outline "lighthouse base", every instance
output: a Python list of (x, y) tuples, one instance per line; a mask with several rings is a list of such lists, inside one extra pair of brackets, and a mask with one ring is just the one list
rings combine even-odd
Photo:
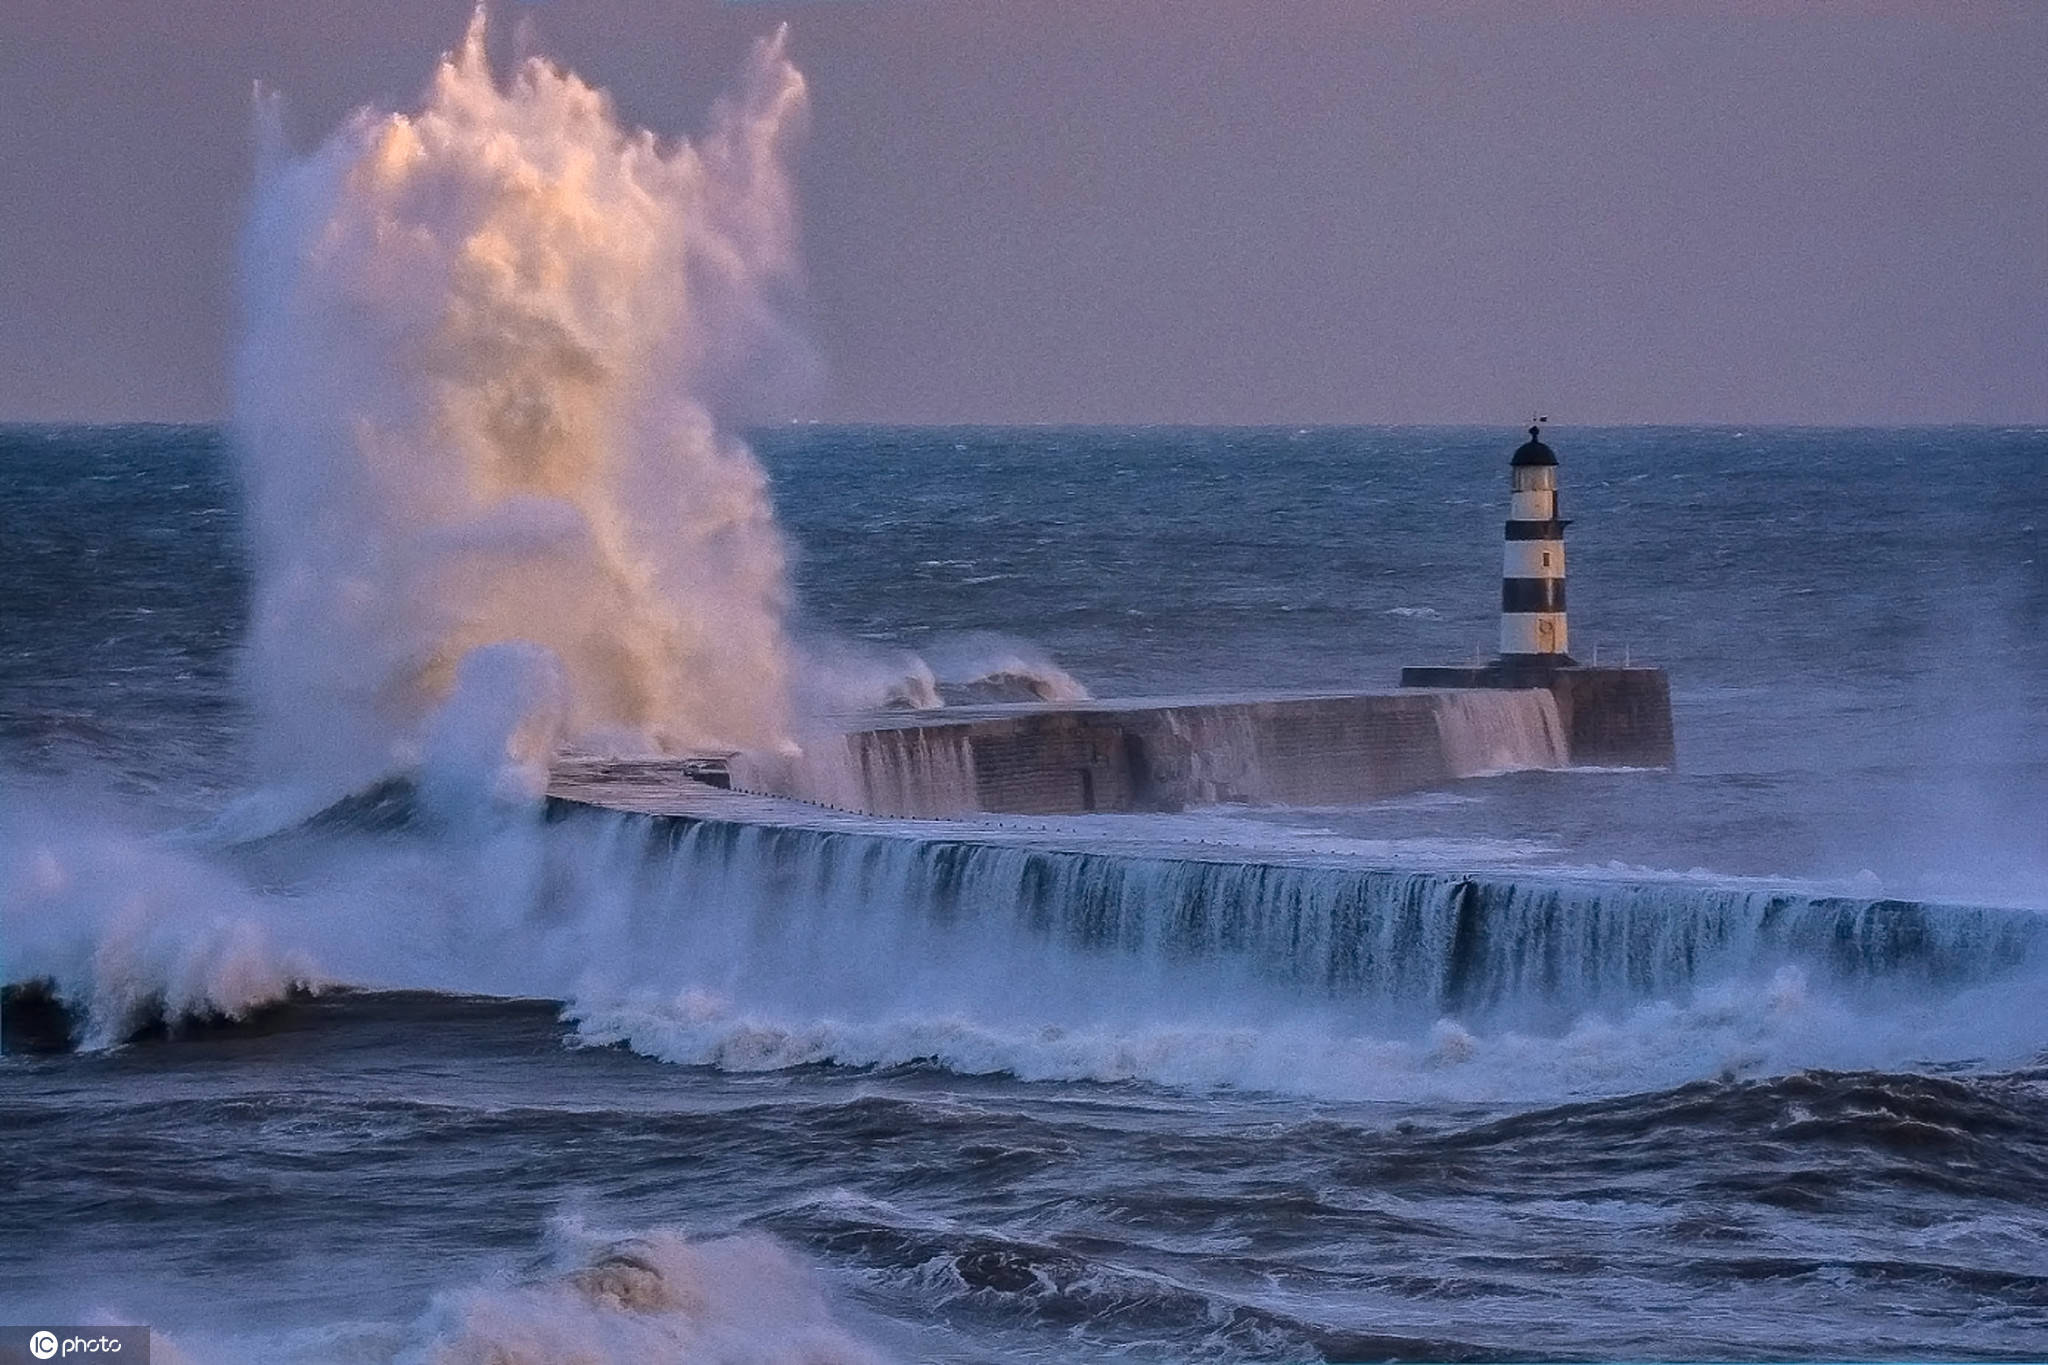
[(1675, 744), (1667, 674), (1661, 668), (1582, 666), (1561, 655), (1512, 655), (1478, 666), (1427, 666), (1403, 668), (1401, 685), (1414, 688), (1541, 688), (1552, 692), (1564, 730), (1570, 762), (1575, 766), (1663, 767), (1675, 766)]
[(1549, 687), (1558, 674), (1567, 670), (1588, 671), (1567, 653), (1507, 653), (1483, 664), (1409, 667), (1402, 669), (1402, 685), (1416, 687), (1500, 688)]

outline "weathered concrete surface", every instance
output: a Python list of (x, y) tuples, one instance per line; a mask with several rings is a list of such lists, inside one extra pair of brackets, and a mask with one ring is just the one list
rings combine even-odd
[(1662, 669), (1586, 668), (1563, 671), (1551, 685), (1566, 732), (1571, 762), (1577, 766), (1675, 767), (1675, 740), (1667, 676)]
[(1087, 703), (1057, 707), (989, 707), (966, 714), (925, 713), (878, 720), (871, 728), (811, 740), (800, 758), (742, 754), (733, 759), (733, 787), (879, 815), (937, 817), (971, 813), (1074, 814), (1096, 811), (1163, 810), (1228, 802), (1313, 805), (1354, 803), (1502, 769), (1564, 766), (1567, 756), (1561, 720), (1547, 691), (1466, 690), (1455, 692), (1416, 691), (1225, 700)]
[(1674, 767), (1675, 745), (1667, 673), (1659, 668), (1567, 665), (1550, 667), (1516, 666), (1497, 662), (1478, 666), (1412, 667), (1402, 670), (1403, 686), (1422, 688), (1543, 688), (1553, 695), (1564, 730), (1570, 764), (1577, 766)]
[(1105, 705), (976, 719), (959, 726), (971, 749), (979, 810), (1014, 813), (1076, 813), (1094, 810), (1165, 810), (1223, 802), (1314, 804), (1361, 800), (1443, 782), (1451, 777), (1432, 702), (1425, 696), (1391, 693), (1368, 696), (1311, 697), (1233, 702)]

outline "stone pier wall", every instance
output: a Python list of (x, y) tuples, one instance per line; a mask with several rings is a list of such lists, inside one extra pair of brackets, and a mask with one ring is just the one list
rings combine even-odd
[[(950, 796), (904, 800), (904, 785), (885, 774), (911, 728), (937, 744), (971, 755), (972, 810), (1016, 814), (1179, 809), (1226, 802), (1325, 804), (1353, 802), (1441, 783), (1456, 775), (1448, 762), (1433, 699), (1423, 692), (1157, 706), (1104, 704), (896, 723), (843, 737), (869, 794), (864, 801), (849, 790), (835, 803), (884, 815), (965, 814), (956, 782)], [(806, 795), (802, 777), (778, 785), (778, 794)]]
[(1555, 677), (1549, 687), (1455, 686), (1364, 694), (1155, 703), (1094, 702), (1059, 708), (989, 708), (976, 712), (914, 715), (809, 743), (801, 760), (736, 755), (731, 766), (734, 787), (879, 815), (1050, 814), (1175, 809), (1230, 802), (1303, 805), (1358, 803), (1486, 772), (1582, 764), (1656, 766), (1672, 761), (1668, 694), (1661, 671), (1586, 669)]

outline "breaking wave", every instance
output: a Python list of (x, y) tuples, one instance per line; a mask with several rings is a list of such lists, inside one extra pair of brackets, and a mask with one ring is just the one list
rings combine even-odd
[(842, 1328), (811, 1272), (774, 1240), (756, 1233), (695, 1242), (678, 1229), (659, 1227), (630, 1234), (596, 1232), (574, 1219), (559, 1219), (551, 1226), (548, 1271), (510, 1285), (486, 1285), (442, 1293), (417, 1328), (416, 1354), (449, 1365), (541, 1365), (568, 1360), (662, 1365), (704, 1361), (744, 1361), (770, 1365), (879, 1365), (881, 1357)]
[(602, 1229), (573, 1214), (550, 1219), (535, 1265), (519, 1271), (507, 1270), (436, 1292), (424, 1313), (412, 1322), (348, 1321), (279, 1332), (252, 1332), (248, 1324), (231, 1324), (223, 1334), (196, 1330), (152, 1337), (152, 1357), (178, 1365), (254, 1365), (260, 1362), (433, 1362), (437, 1365), (696, 1365), (699, 1361), (753, 1365), (878, 1365), (885, 1358), (842, 1324), (823, 1285), (808, 1265), (776, 1239), (755, 1232), (706, 1238), (666, 1224), (628, 1230)]
[(259, 104), (265, 146), (244, 241), (245, 329), (236, 376), (235, 441), (245, 487), (254, 590), (244, 666), (260, 780), (321, 804), (381, 776), (458, 760), (489, 765), (488, 786), (531, 796), (549, 755), (564, 746), (615, 753), (789, 750), (792, 732), (823, 713), (970, 700), (1080, 700), (1087, 691), (1033, 645), (984, 631), (937, 642), (920, 655), (789, 639), (787, 557), (762, 468), (730, 429), (767, 376), (801, 374), (812, 362), (787, 318), (797, 276), (796, 221), (785, 152), (803, 118), (807, 90), (778, 36), (757, 46), (736, 98), (720, 102), (704, 137), (670, 143), (620, 124), (606, 94), (537, 56), (501, 80), (490, 68), (481, 9), (459, 49), (441, 62), (417, 111), (360, 110), (309, 156), (285, 150), (276, 99)]
[(275, 906), (227, 868), (36, 798), (19, 788), (0, 795), (0, 931), (7, 986), (39, 985), (72, 1015), (74, 1042), (85, 1048), (113, 1047), (140, 1029), (165, 1020), (240, 1019), (296, 987), (318, 982), (321, 973), (294, 926), (273, 924)]
[(604, 93), (536, 56), (501, 82), (489, 67), (481, 9), (460, 48), (441, 64), (416, 112), (360, 111), (307, 157), (285, 151), (275, 98), (260, 103), (265, 145), (244, 242), (245, 328), (236, 378), (235, 431), (245, 484), (255, 587), (245, 664), (264, 779), (321, 782), (330, 796), (418, 759), (473, 650), (516, 643), (559, 672), (531, 745), (567, 739), (632, 750), (776, 743), (789, 725), (786, 558), (760, 466), (727, 429), (739, 377), (802, 367), (804, 349), (783, 317), (796, 272), (795, 222), (783, 151), (804, 114), (805, 86), (777, 37), (757, 47), (736, 99), (720, 102), (702, 139), (669, 143), (620, 125)]
[(813, 718), (894, 710), (935, 710), (951, 705), (983, 703), (1075, 702), (1089, 700), (1091, 692), (1037, 645), (998, 633), (982, 631), (942, 639), (919, 651), (891, 649), (830, 637), (807, 643), (796, 685), (804, 716)]

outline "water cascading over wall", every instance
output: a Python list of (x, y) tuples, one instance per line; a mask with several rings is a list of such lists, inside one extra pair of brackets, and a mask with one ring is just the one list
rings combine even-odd
[(1468, 777), (1500, 772), (1564, 767), (1569, 759), (1564, 731), (1553, 695), (1545, 689), (1456, 691), (1435, 696), (1436, 718), (1451, 776)]
[(1563, 1026), (1584, 1012), (1678, 998), (1717, 980), (1762, 976), (1787, 965), (1860, 991), (1958, 989), (2043, 958), (2048, 925), (2029, 912), (1690, 884), (1548, 882), (1286, 862), (1219, 861), (735, 821), (620, 815), (560, 801), (554, 817), (604, 836), (572, 843), (608, 865), (637, 865), (635, 902), (620, 912), (646, 934), (637, 958), (650, 966), (686, 961), (708, 979), (762, 973), (823, 992), (842, 982), (852, 1001), (874, 1002), (878, 990), (995, 1001), (1060, 991), (1090, 979), (1113, 994), (1215, 988), (1220, 997), (1319, 1003), (1392, 1024), (1424, 1024), (1447, 1015), (1541, 1028)]
[(818, 737), (805, 744), (800, 755), (745, 753), (735, 755), (727, 767), (734, 790), (782, 796), (839, 809), (897, 817), (932, 817), (967, 813), (979, 810), (974, 753), (970, 736), (960, 727), (909, 727)]

